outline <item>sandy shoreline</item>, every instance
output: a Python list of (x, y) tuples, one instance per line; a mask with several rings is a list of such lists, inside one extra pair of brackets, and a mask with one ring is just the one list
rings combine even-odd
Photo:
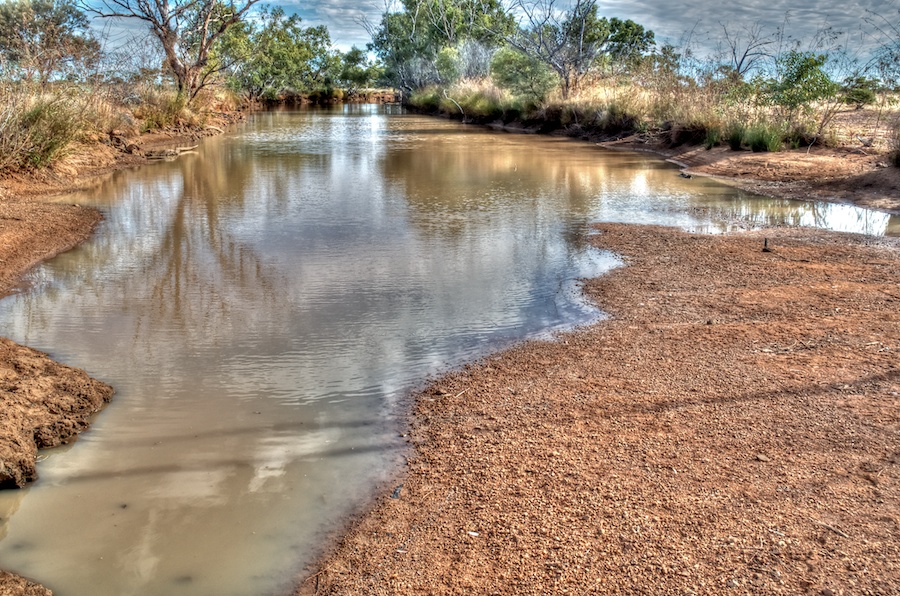
[[(485, 586), (495, 586), (498, 593), (527, 592), (532, 589), (538, 590), (540, 583), (529, 583), (519, 576), (526, 572), (530, 573), (537, 569), (535, 561), (540, 561), (541, 570), (550, 565), (563, 565), (560, 569), (562, 573), (564, 567), (570, 563), (580, 569), (578, 562), (573, 560), (566, 563), (553, 563), (558, 560), (548, 556), (559, 551), (555, 544), (565, 540), (564, 532), (576, 527), (569, 528), (563, 521), (573, 519), (574, 512), (582, 511), (577, 507), (572, 508), (570, 512), (563, 515), (555, 508), (550, 518), (543, 518), (539, 515), (532, 515), (529, 528), (524, 534), (537, 536), (534, 532), (534, 524), (547, 524), (548, 531), (553, 528), (558, 528), (552, 542), (549, 541), (550, 534), (546, 533), (542, 534), (543, 540), (534, 543), (543, 546), (527, 556), (527, 560), (505, 561), (509, 566), (507, 570), (488, 582), (485, 577), (501, 571), (498, 566), (505, 556), (509, 555), (508, 549), (512, 545), (515, 552), (522, 551), (524, 543), (519, 537), (512, 541), (509, 533), (504, 534), (505, 540), (499, 540), (485, 550), (477, 540), (491, 534), (487, 530), (466, 529), (463, 535), (452, 533), (448, 543), (443, 535), (455, 526), (440, 523), (442, 512), (448, 509), (447, 502), (465, 502), (455, 497), (450, 501), (446, 500), (436, 503), (427, 499), (418, 501), (412, 500), (412, 497), (420, 497), (415, 488), (418, 477), (414, 472), (422, 461), (434, 459), (427, 469), (429, 478), (435, 474), (448, 476), (441, 479), (441, 483), (455, 480), (465, 480), (466, 474), (482, 465), (479, 461), (492, 462), (484, 453), (491, 453), (490, 449), (485, 452), (479, 451), (464, 453), (458, 450), (459, 444), (469, 442), (469, 436), (478, 436), (491, 434), (485, 429), (491, 429), (499, 424), (499, 419), (509, 416), (515, 418), (508, 421), (527, 425), (516, 430), (514, 434), (536, 432), (540, 425), (529, 427), (525, 417), (518, 418), (521, 413), (518, 406), (515, 411), (508, 410), (504, 404), (513, 396), (517, 402), (520, 397), (534, 391), (531, 387), (550, 382), (554, 377), (551, 371), (560, 370), (565, 366), (576, 366), (570, 369), (570, 376), (597, 374), (588, 368), (576, 368), (587, 364), (573, 364), (569, 362), (576, 351), (589, 353), (598, 358), (607, 356), (607, 352), (617, 350), (616, 345), (595, 342), (589, 338), (597, 331), (592, 328), (584, 337), (580, 334), (573, 336), (572, 342), (579, 344), (587, 342), (585, 346), (576, 350), (564, 344), (555, 344), (533, 343), (506, 352), (495, 358), (504, 359), (511, 359), (506, 366), (511, 369), (502, 371), (490, 364), (496, 359), (489, 359), (484, 363), (471, 367), (466, 371), (439, 381), (436, 385), (419, 396), (413, 421), (415, 446), (418, 451), (418, 455), (411, 466), (409, 475), (405, 480), (400, 499), (389, 499), (389, 495), (379, 496), (379, 504), (358, 522), (354, 530), (345, 537), (339, 550), (333, 551), (329, 559), (324, 560), (322, 564), (309, 574), (314, 579), (301, 582), (299, 590), (305, 593), (318, 587), (321, 591), (334, 593), (355, 592), (393, 593), (397, 592), (418, 593), (409, 586), (414, 586), (426, 592), (443, 593), (463, 590), (481, 592), (488, 591)], [(74, 246), (88, 237), (101, 216), (95, 211), (70, 205), (46, 203), (41, 198), (63, 190), (67, 185), (82, 186), (90, 183), (81, 178), (80, 182), (51, 181), (50, 183), (30, 186), (26, 183), (6, 184), (4, 189), (0, 190), (0, 293), (8, 293), (26, 270), (38, 263)], [(24, 426), (17, 421), (16, 433), (28, 435), (29, 431), (38, 427), (59, 429), (58, 441), (70, 440), (78, 432), (86, 428), (90, 417), (111, 395), (112, 390), (101, 383), (91, 380), (81, 371), (52, 363), (46, 356), (10, 342), (4, 342), (5, 351), (0, 354), (0, 382), (6, 382), (0, 386), (5, 411), (15, 410), (20, 412), (31, 409), (36, 402), (43, 400), (50, 404), (49, 399), (39, 397), (43, 395), (50, 395), (51, 390), (59, 393), (59, 388), (63, 386), (63, 394), (67, 389), (73, 398), (80, 400), (77, 405), (70, 408), (74, 413), (66, 422), (49, 423), (45, 419), (40, 425)], [(770, 237), (784, 237), (786, 242), (797, 242), (802, 248), (796, 250), (810, 251), (807, 255), (807, 262), (816, 262), (827, 256), (826, 248), (838, 243), (854, 254), (849, 258), (855, 266), (863, 267), (862, 263), (873, 258), (873, 254), (881, 255), (876, 259), (887, 259), (887, 262), (892, 263), (895, 271), (897, 262), (896, 243), (891, 241), (875, 241), (876, 247), (864, 245), (864, 239), (818, 232), (800, 231), (770, 231), (764, 233)], [(704, 246), (699, 249), (697, 243), (684, 241), (683, 235), (672, 230), (644, 229), (634, 227), (606, 227), (606, 233), (599, 238), (602, 245), (613, 250), (620, 251), (631, 259), (649, 258), (643, 251), (652, 250), (650, 245), (637, 245), (623, 241), (619, 243), (609, 241), (615, 237), (626, 237), (630, 235), (639, 235), (642, 240), (653, 239), (657, 248), (665, 247), (673, 259), (680, 260), (684, 256), (690, 257), (686, 261), (691, 261), (696, 251), (714, 252), (726, 249), (726, 246)], [(559, 443), (550, 453), (532, 454), (529, 449), (519, 451), (519, 457), (536, 457), (530, 472), (526, 471), (521, 475), (510, 475), (512, 468), (497, 468), (507, 470), (498, 477), (503, 481), (495, 488), (499, 492), (524, 489), (532, 485), (539, 479), (546, 482), (548, 488), (543, 492), (553, 494), (556, 489), (556, 482), (561, 486), (568, 486), (569, 481), (552, 471), (547, 472), (545, 465), (554, 460), (570, 460), (573, 450), (580, 445), (573, 445), (570, 440)], [(518, 384), (511, 389), (507, 387), (498, 394), (504, 398), (499, 404), (491, 400), (497, 398), (488, 395), (480, 406), (486, 410), (484, 414), (490, 422), (479, 425), (470, 421), (461, 426), (453, 426), (462, 421), (451, 419), (452, 424), (445, 421), (435, 422), (435, 416), (447, 416), (443, 413), (437, 414), (429, 413), (430, 404), (441, 404), (441, 408), (449, 405), (451, 401), (464, 400), (460, 403), (464, 409), (474, 406), (468, 400), (485, 392), (492, 393), (485, 388), (494, 388), (507, 385), (507, 379)], [(416, 557), (434, 564), (423, 567), (408, 565), (409, 560), (399, 560), (401, 567), (408, 567), (408, 571), (397, 570), (394, 578), (384, 575), (383, 569), (387, 569), (391, 561), (401, 554), (408, 556), (415, 551), (400, 546), (391, 551), (390, 547), (395, 546), (391, 540), (385, 540), (384, 536), (385, 528), (398, 528), (391, 533), (397, 536), (397, 532), (406, 531), (411, 527), (430, 529), (430, 534), (418, 534), (416, 539), (423, 540), (432, 546), (416, 551)], [(878, 472), (865, 472), (870, 475), (877, 474), (878, 479), (886, 478), (890, 480), (889, 488), (890, 498), (882, 499), (894, 509), (893, 513), (888, 512), (882, 517), (892, 517), (894, 521), (894, 533), (882, 540), (882, 544), (893, 544), (892, 556), (897, 560), (896, 544), (898, 535), (896, 527), (898, 523), (896, 492), (896, 462), (891, 460), (888, 453), (885, 468), (878, 468)], [(607, 279), (592, 281), (588, 286), (588, 291), (606, 308), (614, 311), (616, 318), (611, 324), (617, 326), (622, 322), (622, 314), (635, 306), (623, 303), (618, 306), (616, 302), (610, 299), (610, 290), (600, 290), (596, 288), (605, 288), (610, 284), (622, 284), (622, 273), (616, 273), (611, 279), (616, 280), (612, 283)], [(493, 500), (493, 495), (485, 493), (486, 488), (478, 491), (480, 505), (475, 506), (474, 511), (492, 511), (496, 514), (504, 514), (502, 507), (517, 506), (516, 513), (523, 513), (521, 507), (534, 508), (535, 512), (543, 512), (547, 501), (543, 498), (529, 501), (518, 501), (514, 503)], [(678, 332), (671, 333), (659, 331), (651, 338), (672, 351), (670, 356), (661, 357), (670, 361), (676, 372), (680, 370), (686, 356), (680, 353), (683, 348), (682, 343), (688, 340)], [(672, 371), (668, 368), (662, 368), (665, 373), (663, 378), (654, 380), (653, 371), (648, 369), (641, 369), (643, 377), (633, 377), (631, 382), (633, 386), (628, 386), (628, 391), (623, 391), (622, 395), (640, 396), (645, 398), (649, 394), (638, 388), (647, 383), (656, 383), (666, 389), (655, 389), (655, 393), (669, 391), (667, 383), (671, 380), (667, 377)], [(876, 392), (875, 397), (870, 393), (863, 392), (856, 405), (866, 411), (872, 405), (865, 400), (875, 399), (878, 405), (876, 409), (891, 420), (896, 432), (896, 397), (889, 399)], [(572, 418), (575, 411), (570, 408), (571, 395), (566, 393), (554, 397), (562, 400), (557, 408), (551, 408), (547, 405), (534, 404), (538, 411), (544, 411), (548, 425), (557, 417), (562, 416), (568, 426), (578, 421)], [(697, 288), (711, 287), (703, 284), (717, 284), (722, 273), (710, 263), (706, 263), (706, 269), (692, 271), (691, 275), (696, 277), (695, 297), (702, 296), (703, 292)], [(828, 361), (829, 365), (818, 369), (810, 382), (827, 385), (835, 372), (830, 365), (830, 358), (840, 359), (843, 353), (829, 353), (822, 356), (823, 362)], [(117, 160), (114, 155), (94, 174), (125, 167), (129, 167), (147, 162), (139, 157), (133, 156)], [(878, 208), (900, 212), (900, 195), (892, 194), (888, 191), (879, 191), (877, 186), (874, 193), (883, 192), (882, 199), (875, 204)], [(719, 322), (731, 316), (724, 311), (720, 312), (715, 308), (726, 308), (730, 304), (708, 305), (709, 321), (713, 322), (706, 331), (720, 328)], [(639, 338), (647, 339), (644, 334), (649, 333), (646, 329), (626, 327), (620, 330), (619, 341), (624, 345)], [(890, 350), (900, 349), (896, 336), (897, 320), (893, 318), (893, 336), (890, 329), (886, 330), (885, 339), (877, 340), (888, 347), (888, 355), (893, 357), (896, 363), (896, 351), (891, 354)], [(0, 594), (13, 594), (24, 593), (13, 587), (22, 585), (8, 574), (0, 574)], [(697, 240), (701, 244), (716, 241), (737, 243), (747, 240), (758, 245), (760, 234), (748, 235)], [(380, 527), (381, 539), (373, 538), (369, 540), (374, 544), (365, 543), (365, 556), (360, 554), (360, 538), (373, 523)], [(888, 374), (888, 378), (875, 382), (880, 387), (884, 386), (895, 392), (897, 385), (896, 376), (891, 377), (892, 372), (880, 369), (872, 375)], [(729, 381), (733, 388), (740, 388), (744, 393), (750, 381), (756, 382), (757, 371), (749, 370), (747, 377), (739, 382)], [(771, 378), (763, 379), (769, 384), (764, 384), (772, 392), (777, 394), (784, 380), (773, 372)], [(150, 146), (154, 147), (183, 144), (182, 139), (163, 137), (151, 141)], [(587, 443), (594, 443), (591, 457), (598, 457), (596, 450), (602, 448), (604, 436), (600, 435), (591, 435), (584, 439)], [(742, 156), (749, 158), (749, 154), (738, 154), (723, 157), (716, 160), (716, 167), (723, 171), (735, 167), (735, 163), (723, 164), (723, 160), (732, 158), (737, 159)], [(405, 518), (397, 513), (398, 509), (425, 516), (432, 521), (431, 525), (420, 519)], [(695, 173), (719, 175), (718, 171), (704, 171), (704, 167), (711, 168), (711, 162), (694, 164)], [(480, 559), (468, 559), (471, 545), (477, 546), (477, 550), (488, 557), (486, 563)], [(455, 486), (451, 483), (446, 485), (453, 494), (467, 494), (472, 489), (463, 485)], [(583, 397), (586, 401), (591, 394), (594, 400), (608, 400), (607, 388), (602, 387), (603, 391), (595, 395), (589, 391)], [(822, 269), (835, 274), (841, 269), (837, 267), (837, 260), (833, 263), (825, 259)], [(21, 453), (10, 455), (0, 449), (0, 461), (5, 463), (14, 461), (16, 457), (21, 458)], [(655, 287), (645, 285), (637, 289), (633, 288), (627, 291), (640, 291), (641, 295), (654, 295)], [(29, 396), (30, 401), (27, 406), (23, 406), (23, 402), (16, 402), (11, 398), (15, 392)], [(632, 364), (619, 362), (616, 368), (611, 365), (607, 372), (629, 370)], [(751, 276), (744, 276), (733, 282), (739, 290), (744, 280), (747, 284), (747, 292), (751, 284)], [(20, 474), (9, 478), (18, 478), (11, 483), (18, 484), (31, 479), (34, 475)], [(650, 431), (640, 426), (636, 426), (631, 429), (636, 435), (636, 440)], [(444, 464), (452, 464), (450, 470), (438, 472), (440, 462), (448, 457), (453, 461), (444, 461)], [(803, 333), (810, 332), (808, 327), (822, 331), (817, 321), (813, 321), (803, 328)], [(874, 322), (866, 317), (858, 321), (854, 319), (853, 326), (869, 325)], [(894, 303), (892, 308), (881, 313), (894, 316), (900, 308), (900, 304)], [(888, 189), (892, 188), (895, 172), (889, 171), (886, 184)], [(582, 584), (575, 583), (581, 589), (590, 592), (593, 588), (590, 582)], [(894, 574), (892, 582), (896, 582), (897, 569), (880, 567), (884, 571)], [(672, 268), (668, 264), (662, 265), (660, 270), (674, 276)], [(738, 349), (722, 340), (721, 349), (733, 350)], [(676, 303), (670, 299), (659, 295), (660, 304), (667, 299), (674, 309)], [(860, 194), (858, 201), (862, 204), (869, 204), (869, 199)], [(656, 282), (662, 286), (674, 279), (665, 278)], [(622, 271), (635, 271), (634, 266), (637, 261), (631, 260), (631, 266)], [(882, 460), (876, 458), (870, 467), (879, 467)], [(462, 579), (447, 580), (448, 574), (455, 576), (459, 573)], [(675, 325), (674, 329), (686, 324), (683, 320), (668, 325)], [(675, 568), (671, 561), (663, 566), (670, 571)], [(454, 400), (445, 399), (456, 395), (465, 388), (464, 393)], [(785, 161), (791, 160), (790, 153), (780, 154)], [(643, 584), (627, 584), (621, 584), (622, 590), (629, 586), (635, 587)], [(642, 576), (647, 581), (657, 581), (654, 576)], [(785, 254), (781, 248), (773, 254), (779, 257)], [(619, 487), (631, 490), (631, 485), (619, 483)], [(548, 576), (540, 576), (545, 585), (558, 585), (546, 583)], [(25, 462), (33, 449), (28, 445)], [(482, 525), (466, 522), (466, 528)], [(52, 367), (53, 374), (60, 376), (54, 380), (49, 374)], [(663, 442), (658, 443), (670, 449), (676, 448)], [(688, 442), (694, 437), (682, 436), (682, 440)], [(669, 583), (669, 575), (658, 575)], [(888, 301), (891, 295), (896, 297), (900, 292), (888, 293)], [(692, 453), (701, 448), (699, 444), (692, 448)], [(749, 246), (741, 250), (757, 252)], [(434, 488), (424, 496), (434, 496)], [(407, 574), (414, 569), (419, 569), (413, 576)], [(622, 398), (619, 393), (615, 393), (619, 404)], [(823, 199), (821, 196), (809, 196), (805, 198)], [(11, 431), (7, 432), (4, 427), (4, 435), (13, 436)], [(832, 195), (831, 200), (846, 200)], [(882, 296), (876, 290), (872, 290), (874, 296)], [(786, 407), (789, 413), (796, 403)], [(585, 411), (582, 416), (589, 418), (590, 412)], [(772, 332), (770, 328), (765, 328), (765, 335)], [(790, 282), (802, 284), (807, 282), (801, 280)], [(763, 457), (769, 457), (770, 461), (761, 463), (771, 463), (772, 457), (764, 454)], [(560, 425), (557, 430), (568, 428), (564, 425)], [(54, 444), (52, 439), (47, 441), (46, 445)], [(590, 476), (589, 481), (598, 480), (594, 476)], [(476, 532), (479, 536), (472, 536), (468, 532)], [(30, 591), (26, 593), (47, 593), (39, 591)], [(639, 361), (644, 358), (636, 351)], [(593, 517), (582, 521), (596, 521)], [(896, 587), (897, 583), (888, 583), (887, 585)], [(545, 471), (551, 476), (540, 476)], [(891, 278), (894, 284), (898, 283), (896, 278)], [(746, 588), (752, 584), (739, 584)], [(28, 590), (41, 590), (37, 586)], [(461, 413), (453, 415), (465, 418)], [(603, 486), (603, 482), (599, 480), (598, 486)], [(739, 533), (731, 537), (740, 538)], [(352, 569), (354, 573), (348, 573), (347, 569)], [(794, 297), (802, 303), (801, 297)], [(442, 491), (445, 484), (439, 484)], [(775, 257), (774, 263), (781, 262)], [(15, 391), (11, 391), (10, 387), (16, 387)], [(84, 387), (89, 387), (90, 391), (85, 391)], [(819, 527), (827, 530), (827, 525)], [(404, 582), (408, 584), (406, 588), (402, 586)], [(803, 338), (796, 341), (809, 341)], [(750, 177), (751, 182), (758, 179)], [(494, 462), (488, 466), (499, 465)], [(811, 464), (819, 465), (819, 462), (812, 462)], [(91, 395), (85, 400), (86, 393)], [(438, 435), (444, 439), (435, 439)], [(473, 520), (479, 517), (473, 514)], [(820, 585), (814, 582), (810, 586)], [(21, 470), (28, 470), (25, 465)], [(846, 474), (853, 475), (852, 470)], [(526, 479), (533, 482), (524, 483)], [(467, 469), (461, 469), (457, 466), (462, 466)], [(595, 404), (593, 408), (601, 408)], [(755, 490), (751, 482), (750, 488)], [(631, 249), (635, 254), (628, 253)], [(496, 409), (492, 414), (489, 410)], [(801, 334), (797, 337), (807, 337)], [(7, 417), (11, 422), (13, 417)], [(17, 444), (22, 441), (12, 441)], [(564, 465), (562, 469), (569, 470)], [(459, 440), (452, 439), (459, 436)], [(525, 459), (521, 461), (525, 466)], [(884, 271), (878, 270), (881, 275)], [(900, 458), (898, 454), (894, 459)], [(609, 470), (614, 466), (610, 464)], [(823, 293), (828, 294), (823, 288)], [(713, 365), (717, 362), (714, 358)], [(449, 451), (445, 448), (452, 447)], [(463, 579), (470, 576), (469, 580)], [(551, 400), (547, 404), (555, 402)], [(763, 406), (763, 412), (767, 407)], [(540, 436), (539, 432), (534, 436)], [(36, 440), (35, 445), (40, 443)], [(778, 531), (784, 533), (783, 529)], [(396, 578), (407, 578), (402, 580)], [(364, 583), (368, 581), (375, 583)], [(644, 307), (645, 303), (639, 306)], [(814, 310), (809, 312), (819, 312)], [(433, 437), (431, 433), (436, 433)]]
[[(627, 266), (587, 284), (586, 291), (614, 317), (554, 342), (529, 342), (447, 376), (418, 396), (410, 424), (415, 453), (401, 479), (399, 498), (384, 493), (341, 539), (335, 550), (302, 579), (297, 594), (372, 594), (723, 593), (897, 594), (900, 580), (900, 242), (804, 230), (773, 230), (722, 236), (696, 236), (670, 229), (603, 224), (596, 244), (625, 256)], [(760, 250), (768, 237), (772, 253)]]

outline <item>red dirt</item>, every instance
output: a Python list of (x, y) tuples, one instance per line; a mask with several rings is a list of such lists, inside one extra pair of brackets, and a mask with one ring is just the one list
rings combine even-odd
[[(783, 230), (721, 236), (692, 236), (675, 230), (604, 224), (596, 244), (625, 256), (627, 266), (586, 285), (586, 290), (613, 318), (550, 342), (530, 342), (445, 377), (417, 397), (411, 424), (412, 457), (402, 475), (399, 499), (387, 490), (342, 538), (335, 550), (300, 583), (297, 594), (520, 594), (721, 593), (898, 594), (900, 581), (900, 242), (810, 231)], [(766, 237), (773, 252), (761, 251)]]

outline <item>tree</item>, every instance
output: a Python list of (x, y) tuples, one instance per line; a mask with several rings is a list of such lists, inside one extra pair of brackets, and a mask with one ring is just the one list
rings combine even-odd
[[(395, 12), (385, 11), (378, 26), (367, 25), (373, 41), (367, 47), (378, 56), (385, 68), (385, 76), (393, 83), (408, 89), (418, 88), (442, 80), (437, 68), (438, 55), (446, 48), (454, 48), (460, 61), (454, 67), (460, 75), (469, 74), (476, 61), (470, 60), (486, 48), (497, 47), (514, 28), (514, 21), (497, 0), (402, 0), (401, 10)], [(441, 66), (450, 67), (446, 51)], [(482, 60), (485, 67), (488, 61)]]
[(818, 100), (834, 96), (838, 87), (824, 70), (828, 56), (813, 53), (791, 50), (778, 57), (776, 64), (776, 77), (768, 82), (766, 92), (771, 102), (787, 111), (789, 120), (793, 121), (800, 111), (809, 109), (812, 103)]
[(225, 65), (232, 86), (239, 90), (247, 92), (253, 99), (265, 98), (273, 99), (287, 90), (299, 90), (308, 91), (315, 87), (329, 84), (338, 69), (339, 57), (332, 53), (330, 36), (325, 26), (307, 28), (302, 26), (302, 19), (297, 15), (287, 16), (281, 7), (272, 9), (265, 8), (253, 23), (242, 22), (237, 24), (221, 37), (210, 57)]
[(209, 78), (217, 69), (209, 67), (210, 54), (215, 44), (229, 28), (240, 22), (247, 13), (259, 0), (153, 0), (99, 0), (103, 7), (98, 9), (88, 4), (88, 0), (80, 0), (86, 11), (108, 18), (116, 17), (137, 19), (144, 22), (160, 43), (168, 67), (175, 80), (179, 96), (190, 102), (207, 83)]
[(509, 44), (526, 55), (547, 65), (560, 76), (563, 98), (567, 98), (578, 89), (582, 79), (603, 60), (607, 62), (631, 60), (650, 50), (655, 43), (653, 32), (630, 20), (599, 18), (596, 0), (578, 0), (569, 11), (561, 12), (556, 5), (556, 0), (539, 0), (532, 2), (518, 0), (513, 7), (523, 15), (523, 21), (513, 35), (506, 38)]
[(868, 77), (858, 75), (849, 77), (845, 80), (843, 88), (844, 93), (843, 100), (844, 104), (853, 105), (857, 111), (867, 105), (874, 104), (877, 98), (878, 81)]
[(558, 83), (558, 79), (554, 72), (545, 64), (512, 48), (507, 47), (499, 50), (495, 55), (491, 65), (491, 75), (493, 80), (500, 88), (505, 89), (534, 103), (542, 101), (550, 90)]
[(762, 25), (757, 22), (751, 25), (745, 26), (739, 31), (729, 30), (727, 23), (720, 23), (724, 36), (724, 42), (727, 47), (728, 60), (725, 71), (739, 82), (762, 61), (770, 56), (769, 47), (776, 43), (776, 36), (772, 34), (763, 34)]
[(45, 85), (54, 77), (74, 76), (97, 61), (100, 56), (100, 45), (89, 30), (89, 22), (85, 14), (69, 0), (11, 0), (0, 4), (0, 56), (23, 79)]
[(347, 88), (349, 92), (353, 93), (358, 90), (373, 86), (381, 76), (383, 71), (376, 63), (371, 62), (363, 50), (354, 46), (347, 52), (340, 57), (340, 68), (337, 77), (337, 82)]

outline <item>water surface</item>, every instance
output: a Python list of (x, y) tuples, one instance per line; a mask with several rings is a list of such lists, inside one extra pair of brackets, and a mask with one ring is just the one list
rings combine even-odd
[(27, 490), (0, 493), (0, 566), (40, 580), (61, 596), (108, 594), (234, 595), (281, 593), (343, 515), (362, 502), (403, 456), (398, 403), (428, 378), (511, 343), (593, 320), (599, 313), (580, 299), (575, 279), (602, 274), (619, 263), (613, 255), (589, 248), (584, 237), (591, 221), (670, 224), (705, 233), (762, 225), (809, 225), (872, 234), (899, 233), (898, 218), (848, 207), (758, 198), (704, 179), (681, 179), (674, 168), (650, 156), (613, 152), (565, 139), (509, 135), (371, 106), (346, 106), (339, 109), (258, 114), (232, 134), (205, 140), (198, 151), (177, 160), (113, 175), (98, 188), (64, 199), (99, 206), (107, 216), (94, 240), (36, 270), (24, 290), (0, 302), (2, 332), (116, 386), (116, 398), (77, 444), (49, 452), (39, 466), (40, 480)]

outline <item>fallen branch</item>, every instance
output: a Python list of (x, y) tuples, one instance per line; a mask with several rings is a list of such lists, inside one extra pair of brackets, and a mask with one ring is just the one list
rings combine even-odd
[(844, 538), (851, 538), (846, 533), (835, 527), (814, 518), (810, 518), (811, 521), (818, 524), (840, 536)]

